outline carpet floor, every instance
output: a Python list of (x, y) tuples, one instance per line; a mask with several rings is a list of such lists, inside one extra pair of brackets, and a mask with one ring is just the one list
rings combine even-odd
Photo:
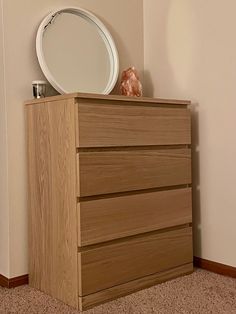
[[(211, 313), (216, 314), (236, 314), (236, 279), (226, 277), (202, 270), (198, 269), (193, 274), (172, 280), (116, 300), (96, 307), (82, 313), (86, 314), (149, 314), (153, 313), (160, 314), (188, 313), (199, 314)], [(0, 314), (8, 314), (12, 313), (23, 314), (78, 314), (79, 312), (66, 305), (61, 302), (50, 297), (41, 292), (27, 286), (23, 286), (9, 290), (0, 287)]]

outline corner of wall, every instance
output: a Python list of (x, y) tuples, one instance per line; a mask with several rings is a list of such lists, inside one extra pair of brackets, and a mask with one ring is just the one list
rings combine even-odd
[(0, 38), (0, 68), (4, 70), (0, 72), (0, 148), (1, 146), (0, 155), (1, 172), (0, 179), (0, 274), (8, 278), (10, 274), (9, 251), (10, 247), (9, 238), (9, 204), (8, 181), (8, 156), (7, 133), (7, 119), (6, 96), (5, 71), (4, 31), (3, 14), (3, 0), (0, 0), (0, 23), (1, 27)]

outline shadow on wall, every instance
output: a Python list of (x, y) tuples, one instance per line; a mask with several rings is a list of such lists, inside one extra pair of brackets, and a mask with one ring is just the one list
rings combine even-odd
[[(153, 32), (145, 34), (147, 39), (146, 40), (144, 52), (145, 53), (144, 58), (145, 58), (144, 69), (143, 84), (144, 96), (152, 97), (169, 98), (179, 98), (174, 96), (175, 91), (179, 91), (181, 92), (169, 59), (168, 46), (168, 18), (170, 9), (172, 4), (172, 0), (166, 0), (161, 3), (161, 9), (162, 13), (160, 17), (159, 15), (157, 20), (148, 24), (149, 18), (151, 22), (153, 19), (153, 10), (147, 6), (147, 10), (146, 15), (147, 24), (153, 29), (157, 29), (157, 35), (153, 36)], [(163, 85), (163, 81), (168, 81), (168, 85)], [(166, 76), (164, 80), (160, 77), (164, 74)], [(149, 6), (152, 6), (151, 1)]]
[(201, 257), (201, 245), (202, 241), (201, 236), (201, 210), (200, 205), (201, 207), (200, 198), (200, 167), (199, 144), (199, 122), (198, 103), (192, 103), (191, 106), (192, 130), (192, 187), (192, 195), (193, 217), (193, 237), (194, 255), (200, 257)]
[(112, 91), (111, 90), (111, 94), (116, 95), (121, 95), (120, 89), (121, 77), (123, 71), (131, 66), (135, 66), (139, 72), (141, 80), (142, 82), (143, 80), (143, 69), (138, 66), (133, 60), (134, 58), (133, 54), (131, 54), (128, 48), (128, 44), (127, 43), (117, 30), (112, 23), (106, 20), (100, 15), (91, 11), (94, 14), (100, 19), (107, 28), (111, 34), (115, 42), (119, 57), (119, 73), (117, 81)]
[[(192, 26), (191, 18), (195, 18), (194, 7), (191, 2), (185, 1), (180, 5), (178, 0), (169, 0), (161, 1), (159, 5), (160, 13), (157, 20), (153, 15), (154, 0), (147, 2), (145, 16), (148, 29), (146, 29), (145, 58), (145, 70), (144, 74), (145, 80), (145, 94), (151, 97), (183, 99), (188, 98), (192, 101), (195, 89), (193, 87), (196, 82), (192, 74), (195, 70), (195, 40), (194, 35), (195, 30)], [(200, 185), (200, 163), (199, 140), (199, 115), (198, 113), (199, 105), (197, 101), (192, 103), (191, 107), (192, 117), (192, 179), (193, 227), (194, 249), (194, 255), (201, 257), (202, 240), (201, 237), (201, 218)]]
[(154, 97), (154, 87), (152, 77), (150, 73), (150, 71), (144, 70), (143, 73), (143, 78), (144, 78), (142, 83), (143, 87), (143, 96), (149, 95), (147, 96), (149, 97)]
[[(146, 38), (144, 50), (145, 54), (145, 80), (144, 85), (145, 95), (150, 97), (171, 98), (184, 98), (188, 97), (191, 85), (193, 83), (192, 74), (195, 68), (195, 59), (196, 55), (195, 48), (195, 29), (192, 21), (195, 18), (194, 7), (189, 1), (182, 1), (180, 5), (178, 0), (168, 0), (162, 1), (157, 5), (154, 0), (150, 1), (145, 6), (145, 38)], [(159, 8), (160, 13), (157, 18), (153, 13), (154, 7)], [(151, 76), (148, 72), (149, 69)]]

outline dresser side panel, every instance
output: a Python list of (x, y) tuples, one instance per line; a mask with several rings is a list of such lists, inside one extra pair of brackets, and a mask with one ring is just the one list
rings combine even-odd
[(76, 154), (75, 141), (75, 107), (74, 98), (42, 103), (27, 106), (28, 146), (29, 209), (29, 279), (30, 285), (43, 291), (54, 297), (59, 299), (74, 307), (78, 308), (77, 251), (76, 196), (76, 163), (75, 158)]

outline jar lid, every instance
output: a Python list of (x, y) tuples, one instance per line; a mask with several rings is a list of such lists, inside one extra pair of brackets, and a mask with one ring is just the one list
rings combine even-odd
[(32, 81), (32, 84), (47, 84), (47, 82), (42, 80), (36, 80)]

